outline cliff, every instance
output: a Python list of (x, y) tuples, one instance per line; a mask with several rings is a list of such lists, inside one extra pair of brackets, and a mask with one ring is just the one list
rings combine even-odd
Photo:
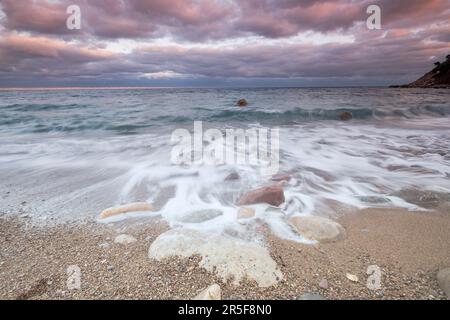
[(400, 87), (403, 88), (450, 88), (450, 55), (447, 55), (446, 59), (443, 63), (437, 62), (435, 64), (435, 68), (420, 78), (410, 84), (398, 86), (390, 86), (396, 88)]

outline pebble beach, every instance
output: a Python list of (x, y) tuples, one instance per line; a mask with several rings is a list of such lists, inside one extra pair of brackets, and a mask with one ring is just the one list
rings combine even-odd
[[(190, 300), (211, 284), (219, 284), (223, 299), (373, 299), (447, 299), (436, 278), (437, 271), (450, 264), (450, 217), (447, 206), (434, 211), (413, 213), (400, 209), (396, 210), (372, 209), (342, 214), (338, 220), (345, 229), (347, 237), (342, 241), (307, 245), (280, 239), (272, 235), (262, 223), (261, 229), (267, 237), (267, 248), (283, 275), (283, 279), (275, 285), (265, 288), (260, 288), (256, 282), (244, 279), (237, 286), (231, 279), (227, 281), (199, 266), (203, 257), (194, 255), (188, 258), (173, 257), (159, 261), (148, 257), (149, 246), (168, 229), (168, 225), (160, 219), (155, 218), (130, 220), (104, 225), (92, 223), (43, 228), (30, 225), (25, 219), (1, 219), (0, 299), (177, 299)], [(382, 271), (381, 288), (377, 290), (367, 289), (367, 267), (376, 264)], [(81, 288), (74, 290), (67, 289), (67, 267), (77, 265), (81, 270)], [(129, 242), (116, 243), (119, 235), (127, 235), (135, 239)], [(353, 281), (348, 279), (347, 274), (355, 275), (359, 280)]]

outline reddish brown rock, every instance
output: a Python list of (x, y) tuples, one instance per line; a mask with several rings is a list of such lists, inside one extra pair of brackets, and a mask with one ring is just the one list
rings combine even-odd
[(353, 117), (352, 113), (347, 111), (340, 113), (340, 119), (343, 121), (347, 121), (352, 119)]
[(243, 107), (248, 105), (248, 103), (246, 99), (240, 99), (237, 104), (238, 106)]
[(264, 187), (250, 192), (245, 194), (239, 199), (238, 204), (240, 206), (256, 204), (261, 203), (266, 203), (274, 206), (278, 206), (285, 202), (285, 199), (283, 189), (279, 186), (267, 186), (269, 187)]

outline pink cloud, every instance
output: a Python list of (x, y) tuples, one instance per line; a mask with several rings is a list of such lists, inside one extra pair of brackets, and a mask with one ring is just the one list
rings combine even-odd
[[(0, 36), (0, 74), (5, 80), (44, 76), (84, 79), (88, 77), (102, 79), (141, 79), (143, 74), (175, 74), (187, 77), (237, 78), (356, 77), (407, 76), (412, 78), (430, 68), (430, 57), (442, 57), (450, 52), (450, 2), (442, 0), (353, 1), (337, 0), (234, 0), (227, 1), (183, 0), (62, 0), (55, 2), (40, 0), (22, 0), (20, 7), (17, 0), (2, 0), (0, 4), (5, 16), (0, 23), (6, 28)], [(116, 54), (100, 49), (105, 42), (120, 38), (137, 39), (144, 44), (165, 36), (171, 36), (178, 45), (190, 40), (191, 46), (145, 46), (126, 54)], [(314, 31), (315, 37), (328, 33), (352, 36), (353, 42), (329, 43), (318, 45), (282, 40), (306, 31)], [(73, 33), (65, 27), (66, 6), (75, 3), (82, 7), (83, 20), (82, 31)], [(373, 2), (381, 5), (383, 29), (375, 31), (365, 29), (366, 7)], [(210, 46), (208, 41), (230, 39), (250, 35), (259, 36), (260, 41), (218, 48)], [(273, 44), (272, 39), (280, 40)]]

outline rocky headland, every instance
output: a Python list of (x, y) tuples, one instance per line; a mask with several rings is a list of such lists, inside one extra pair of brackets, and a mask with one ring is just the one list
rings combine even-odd
[(450, 55), (447, 55), (445, 62), (436, 62), (434, 68), (423, 76), (415, 81), (409, 84), (403, 85), (394, 85), (390, 87), (395, 88), (450, 88)]

